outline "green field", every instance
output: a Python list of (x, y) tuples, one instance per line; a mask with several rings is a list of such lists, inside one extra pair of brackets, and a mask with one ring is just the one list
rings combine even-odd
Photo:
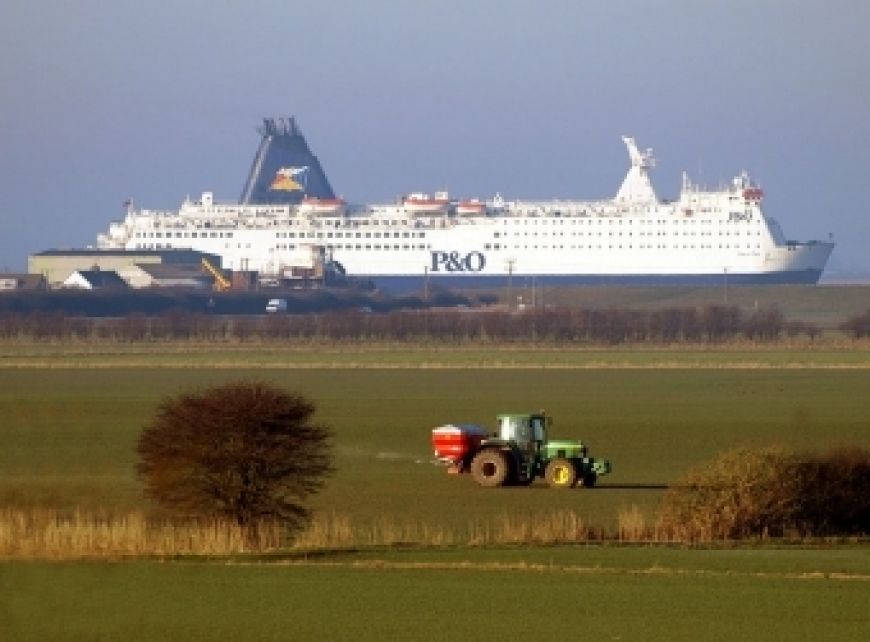
[(870, 568), (865, 550), (851, 548), (834, 550), (802, 549), (696, 550), (644, 548), (566, 547), (525, 550), (415, 552), (339, 557), (320, 562), (208, 563), (161, 563), (147, 562), (62, 564), (10, 563), (0, 566), (0, 638), (19, 641), (114, 639), (367, 640), (404, 639), (422, 640), (523, 638), (527, 639), (680, 640), (782, 639), (799, 640), (860, 640), (870, 631)]
[[(531, 514), (572, 509), (589, 521), (612, 523), (618, 509), (635, 505), (652, 512), (665, 486), (693, 466), (731, 447), (776, 444), (816, 450), (846, 443), (870, 446), (870, 378), (863, 369), (687, 368), (472, 369), (454, 368), (180, 368), (0, 369), (0, 437), (7, 446), (0, 451), (0, 503), (127, 510), (142, 506), (140, 487), (133, 473), (135, 439), (161, 399), (177, 392), (237, 378), (258, 378), (302, 392), (318, 401), (318, 418), (334, 427), (337, 473), (315, 501), (315, 509), (364, 521), (374, 517), (451, 526), (467, 523), (469, 519)], [(452, 478), (430, 462), (429, 428), (447, 422), (474, 422), (492, 426), (496, 413), (534, 410), (543, 408), (555, 418), (554, 435), (587, 440), (594, 455), (611, 458), (615, 472), (597, 490), (556, 493), (542, 486), (494, 491), (476, 488), (468, 478)]]
[(46, 369), (160, 368), (219, 369), (250, 368), (292, 369), (406, 368), (415, 369), (507, 369), (528, 368), (585, 369), (616, 368), (727, 368), (731, 369), (780, 368), (870, 369), (870, 342), (829, 340), (813, 342), (804, 339), (791, 342), (760, 344), (737, 342), (723, 346), (694, 345), (605, 347), (568, 344), (426, 344), (346, 342), (328, 343), (321, 342), (249, 343), (165, 342), (123, 344), (111, 342), (25, 343), (0, 343), (0, 369)]
[[(798, 352), (783, 347), (759, 349), (572, 350), (568, 349), (370, 346), (46, 345), (4, 344), (0, 356), (0, 505), (122, 512), (146, 508), (134, 471), (134, 444), (143, 426), (165, 396), (233, 379), (260, 379), (307, 394), (318, 403), (318, 418), (333, 427), (337, 472), (313, 502), (314, 511), (359, 523), (406, 524), (451, 531), (517, 517), (531, 521), (572, 511), (588, 523), (613, 528), (619, 511), (635, 505), (652, 520), (664, 488), (690, 468), (730, 447), (777, 444), (800, 449), (822, 449), (846, 443), (870, 447), (870, 353), (865, 346), (827, 347)], [(505, 636), (640, 639), (863, 639), (870, 630), (870, 560), (865, 542), (782, 548), (758, 543), (750, 547), (548, 546), (361, 549), (347, 552), (152, 561), (68, 562), (5, 561), (0, 566), (0, 640), (137, 639), (488, 639)], [(594, 455), (611, 458), (615, 472), (597, 488), (555, 492), (538, 483), (531, 488), (480, 489), (467, 478), (451, 477), (430, 462), (429, 428), (448, 421), (492, 424), (496, 413), (543, 409), (555, 417), (553, 435), (587, 440)]]

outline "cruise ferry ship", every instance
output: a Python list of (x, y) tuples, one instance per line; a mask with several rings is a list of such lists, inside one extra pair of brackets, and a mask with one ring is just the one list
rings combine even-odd
[(264, 277), (278, 278), (324, 254), (342, 266), (347, 274), (395, 291), (422, 288), (424, 281), (453, 287), (500, 286), (515, 278), (534, 277), (541, 285), (618, 283), (623, 284), (817, 283), (834, 246), (833, 241), (788, 241), (777, 222), (762, 212), (763, 193), (745, 171), (721, 188), (707, 190), (693, 183), (684, 172), (680, 194), (675, 200), (658, 199), (649, 176), (655, 162), (651, 149), (640, 149), (633, 138), (623, 137), (630, 163), (628, 171), (614, 198), (602, 200), (519, 201), (503, 197), (455, 199), (445, 192), (412, 192), (392, 203), (355, 205), (338, 198), (293, 118), (264, 119), (261, 142), (239, 202), (220, 202), (208, 191), (196, 199), (185, 199), (178, 211), (157, 211), (128, 205), (126, 216), (98, 237), (99, 249), (193, 249), (221, 256), (225, 269), (258, 271)]

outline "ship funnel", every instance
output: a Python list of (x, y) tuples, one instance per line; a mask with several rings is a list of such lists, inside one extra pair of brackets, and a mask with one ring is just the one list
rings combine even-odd
[(294, 118), (265, 118), (258, 130), (262, 139), (240, 198), (240, 204), (298, 204), (307, 196), (323, 199), (334, 199), (335, 195), (317, 158), (310, 150)]

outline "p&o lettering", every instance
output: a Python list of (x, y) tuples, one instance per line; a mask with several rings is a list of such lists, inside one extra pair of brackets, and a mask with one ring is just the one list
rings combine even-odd
[(483, 270), (486, 261), (484, 255), (478, 251), (473, 251), (463, 255), (456, 251), (432, 251), (431, 255), (432, 257), (431, 272), (479, 272)]

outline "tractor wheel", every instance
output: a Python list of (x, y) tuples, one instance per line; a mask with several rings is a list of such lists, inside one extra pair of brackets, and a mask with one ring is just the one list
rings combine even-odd
[(473, 459), (471, 463), (471, 473), (474, 480), (480, 485), (486, 487), (496, 487), (504, 485), (508, 479), (510, 470), (508, 459), (505, 453), (497, 450), (487, 449), (478, 453)]
[(550, 461), (547, 466), (545, 472), (545, 478), (550, 487), (555, 488), (571, 488), (575, 486), (577, 482), (577, 472), (573, 463), (569, 460), (561, 458), (557, 458)]
[(595, 486), (597, 482), (597, 474), (593, 472), (589, 472), (583, 476), (582, 481), (582, 486), (586, 488), (591, 488)]

